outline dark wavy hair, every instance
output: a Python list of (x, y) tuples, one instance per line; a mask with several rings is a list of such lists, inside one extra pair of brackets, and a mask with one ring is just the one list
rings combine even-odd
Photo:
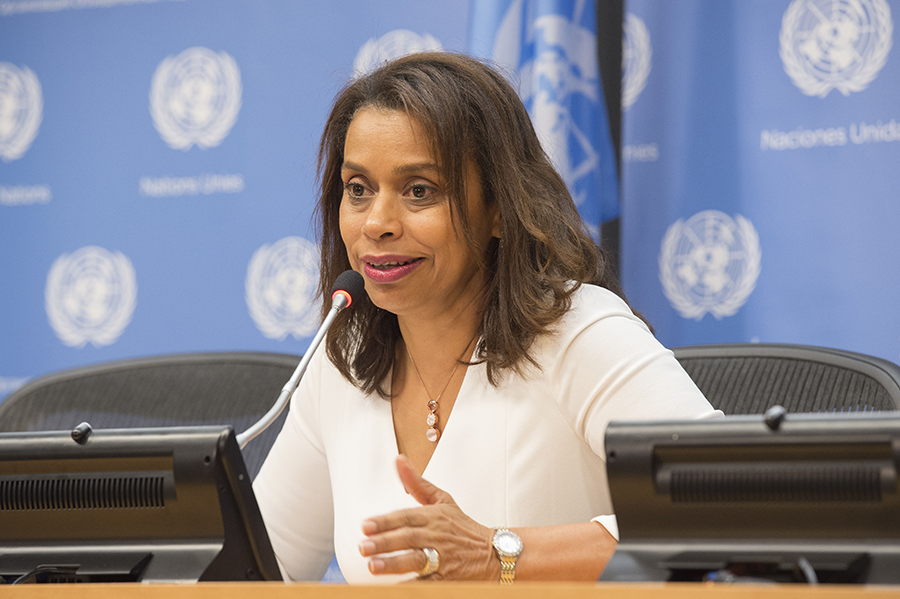
[[(479, 170), (484, 201), (499, 208), (502, 242), (493, 238), (483, 257), (488, 281), (482, 307), (481, 338), (473, 356), (473, 363), (485, 362), (490, 382), (496, 385), (504, 371), (522, 372), (527, 363), (536, 364), (529, 351), (536, 337), (548, 331), (571, 306), (571, 296), (583, 282), (603, 286), (623, 296), (608, 258), (590, 236), (565, 185), (542, 148), (525, 108), (511, 85), (498, 72), (474, 58), (451, 52), (416, 53), (393, 61), (349, 83), (336, 97), (320, 142), (318, 164), (321, 191), (316, 213), (321, 225), (321, 267), (320, 292), (323, 297), (323, 316), (330, 307), (330, 288), (337, 275), (351, 267), (340, 233), (339, 210), (343, 192), (341, 173), (346, 133), (357, 111), (369, 107), (403, 112), (416, 120), (423, 129), (446, 182), (452, 218), (458, 234), (473, 243), (465, 192), (466, 166), (471, 158)], [(387, 396), (383, 385), (393, 364), (396, 344), (401, 337), (396, 315), (379, 308), (366, 298), (339, 314), (326, 338), (327, 355), (344, 377), (364, 391)]]

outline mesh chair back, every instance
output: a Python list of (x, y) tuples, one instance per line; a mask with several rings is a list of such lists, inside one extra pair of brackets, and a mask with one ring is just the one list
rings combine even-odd
[(777, 344), (725, 344), (673, 348), (675, 356), (714, 407), (728, 414), (761, 414), (774, 405), (781, 405), (789, 412), (846, 412), (900, 410), (900, 366), (882, 359), (852, 352), (808, 346)]
[[(253, 424), (272, 406), (300, 360), (299, 356), (257, 352), (226, 352), (159, 356), (105, 363), (49, 374), (29, 382), (0, 403), (0, 431), (68, 430), (86, 420), (94, 429), (184, 426), (230, 423), (238, 434)], [(283, 422), (287, 409), (275, 423), (245, 447), (243, 456), (250, 476), (255, 478)]]

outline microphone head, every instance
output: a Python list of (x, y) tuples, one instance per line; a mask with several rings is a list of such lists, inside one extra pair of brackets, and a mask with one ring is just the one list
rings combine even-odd
[(364, 280), (361, 274), (351, 269), (343, 272), (336, 279), (332, 289), (332, 298), (333, 302), (339, 295), (346, 297), (346, 308), (355, 300), (362, 298), (365, 293)]

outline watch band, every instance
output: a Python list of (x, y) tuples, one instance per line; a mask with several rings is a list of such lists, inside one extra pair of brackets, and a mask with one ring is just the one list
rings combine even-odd
[(509, 585), (513, 584), (515, 577), (515, 565), (516, 558), (503, 557), (501, 560), (501, 571), (499, 580), (501, 585)]

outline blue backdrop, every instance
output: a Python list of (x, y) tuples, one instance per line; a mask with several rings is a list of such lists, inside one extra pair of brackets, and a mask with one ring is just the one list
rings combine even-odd
[(623, 95), (623, 281), (628, 295), (656, 326), (660, 339), (668, 345), (720, 342), (784, 342), (824, 345), (872, 354), (897, 362), (900, 357), (899, 268), (900, 195), (900, 61), (892, 45), (894, 20), (900, 11), (896, 0), (758, 0), (753, 2), (628, 0), (626, 7)]
[(594, 4), (581, 0), (500, 0), (488, 3), (417, 1), (159, 0), (0, 0), (0, 398), (33, 376), (79, 365), (145, 355), (190, 351), (251, 350), (303, 353), (315, 326), (316, 238), (311, 224), (316, 146), (331, 100), (348, 78), (387, 57), (418, 49), (471, 50), (516, 71), (516, 80), (556, 163), (567, 176), (589, 226), (617, 215), (616, 196), (621, 196), (623, 282), (633, 304), (648, 315), (665, 344), (760, 340), (819, 344), (867, 352), (897, 361), (900, 349), (898, 257), (900, 125), (900, 67), (891, 46), (898, 0), (679, 0), (627, 0), (623, 67), (623, 182), (617, 190), (595, 63), (584, 50), (594, 42)]
[(31, 376), (88, 363), (158, 353), (217, 350), (257, 350), (302, 353), (315, 328), (316, 308), (310, 302), (316, 274), (315, 234), (311, 226), (317, 140), (334, 94), (353, 74), (387, 56), (416, 49), (439, 48), (465, 50), (468, 2), (318, 2), (211, 0), (118, 2), (5, 0), (0, 5), (0, 397)]

